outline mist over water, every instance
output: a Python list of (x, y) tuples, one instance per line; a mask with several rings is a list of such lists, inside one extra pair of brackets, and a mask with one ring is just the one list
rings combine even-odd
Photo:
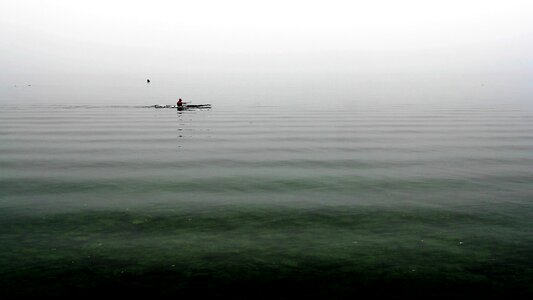
[[(150, 76), (144, 74), (128, 75), (80, 75), (16, 76), (5, 81), (0, 90), (1, 99), (0, 104), (13, 105), (44, 105), (48, 104), (69, 105), (139, 105), (174, 104), (179, 97), (194, 104), (210, 103), (218, 109), (235, 109), (244, 107), (269, 106), (278, 106), (286, 111), (305, 108), (336, 109), (344, 107), (353, 108), (371, 106), (387, 107), (412, 105), (414, 109), (424, 107), (436, 107), (449, 108), (470, 106), (509, 109), (531, 108), (530, 96), (533, 92), (533, 88), (530, 83), (531, 76), (518, 73), (489, 74), (485, 73), (340, 73), (308, 73), (300, 72), (292, 73), (283, 72), (279, 73), (226, 73), (158, 74)], [(145, 83), (147, 79), (151, 80), (150, 84)]]
[[(254, 299), (350, 299), (368, 297), (443, 299), (499, 298), (530, 299), (533, 294), (533, 63), (533, 15), (530, 1), (345, 1), (270, 1), (261, 5), (252, 1), (80, 1), (0, 0), (0, 293), (0, 299), (42, 296), (73, 298), (116, 297), (195, 297)], [(212, 104), (211, 109), (155, 109), (154, 104), (174, 105), (179, 98), (191, 104)]]
[[(420, 72), (361, 73), (325, 72), (198, 72), (194, 73), (69, 75), (4, 75), (0, 92), (0, 287), (3, 297), (42, 295), (96, 295), (104, 289), (114, 295), (191, 295), (278, 298), (281, 290), (292, 297), (323, 298), (349, 298), (364, 295), (420, 297), (531, 295), (532, 269), (533, 121), (530, 76), (520, 72), (486, 73)], [(175, 104), (178, 97), (193, 104), (212, 104), (212, 109), (179, 111), (149, 107), (155, 104)]]

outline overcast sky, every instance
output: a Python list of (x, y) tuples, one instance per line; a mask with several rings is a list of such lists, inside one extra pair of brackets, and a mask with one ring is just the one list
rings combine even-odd
[(533, 37), (533, 0), (446, 0), (442, 1), (420, 0), (327, 1), (299, 0), (242, 1), (238, 0), (143, 1), (121, 0), (0, 0), (0, 75), (34, 73), (84, 73), (101, 74), (112, 73), (251, 72), (419, 72), (436, 70), (458, 72), (526, 72), (532, 69)]

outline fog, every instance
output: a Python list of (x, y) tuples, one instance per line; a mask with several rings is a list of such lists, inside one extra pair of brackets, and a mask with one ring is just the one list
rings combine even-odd
[[(459, 1), (397, 1), (389, 0), (367, 1), (260, 1), (94, 1), (1, 0), (0, 8), (0, 102), (25, 100), (38, 101), (129, 101), (144, 103), (148, 94), (154, 100), (172, 102), (175, 97), (190, 97), (211, 102), (232, 100), (253, 103), (319, 100), (327, 97), (329, 101), (349, 101), (355, 97), (384, 100), (398, 95), (414, 99), (435, 99), (465, 101), (474, 97), (499, 101), (510, 98), (526, 101), (531, 92), (533, 65), (533, 2), (528, 0), (490, 1), (485, 0)], [(21, 92), (21, 87), (33, 86), (33, 92)], [(145, 84), (147, 77), (152, 80), (149, 92)]]

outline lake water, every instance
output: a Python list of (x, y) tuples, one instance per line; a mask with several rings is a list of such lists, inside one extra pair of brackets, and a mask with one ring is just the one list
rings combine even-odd
[(0, 296), (49, 295), (97, 295), (106, 288), (108, 295), (200, 295), (260, 298), (345, 298), (361, 294), (407, 296), (431, 295), (437, 297), (511, 294), (526, 297), (533, 294), (533, 110), (519, 106), (462, 104), (446, 105), (386, 105), (371, 102), (358, 106), (324, 105), (297, 107), (249, 105), (230, 107), (215, 104), (211, 110), (181, 111), (126, 105), (2, 104), (0, 112)]

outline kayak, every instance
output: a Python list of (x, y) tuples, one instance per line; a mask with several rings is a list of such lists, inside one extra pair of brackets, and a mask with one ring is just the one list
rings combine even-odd
[(211, 105), (209, 104), (196, 104), (198, 105), (188, 104), (181, 106), (183, 107), (179, 107), (176, 105), (159, 105), (157, 104), (152, 107), (159, 108), (169, 108), (188, 109), (194, 108), (199, 109), (206, 109), (211, 108)]

